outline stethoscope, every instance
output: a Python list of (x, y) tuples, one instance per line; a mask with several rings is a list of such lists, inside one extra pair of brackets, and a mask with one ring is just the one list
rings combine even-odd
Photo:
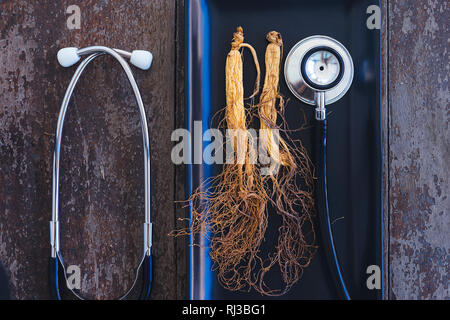
[[(70, 67), (79, 61), (81, 56), (88, 55), (80, 64), (76, 70), (69, 84), (61, 105), (57, 126), (53, 162), (52, 197), (52, 219), (50, 227), (51, 256), (49, 260), (49, 278), (50, 292), (53, 299), (62, 300), (59, 285), (59, 271), (63, 272), (65, 280), (67, 281), (66, 268), (60, 250), (60, 238), (58, 212), (59, 208), (59, 168), (61, 140), (65, 116), (72, 93), (82, 73), (89, 63), (98, 57), (107, 54), (116, 59), (124, 70), (133, 90), (139, 110), (143, 137), (145, 181), (145, 211), (144, 234), (144, 251), (136, 272), (134, 281), (130, 289), (118, 299), (124, 299), (130, 294), (136, 283), (141, 269), (143, 285), (138, 299), (144, 300), (148, 299), (150, 294), (152, 278), (152, 261), (151, 257), (152, 237), (152, 226), (150, 212), (150, 153), (149, 136), (145, 111), (142, 99), (136, 82), (130, 67), (124, 58), (128, 58), (132, 64), (141, 69), (145, 70), (149, 69), (152, 62), (152, 55), (149, 51), (137, 50), (131, 52), (100, 46), (91, 46), (81, 49), (70, 47), (60, 49), (57, 55), (58, 61), (62, 67)], [(77, 290), (68, 288), (78, 299), (84, 299)]]
[(346, 48), (333, 38), (318, 35), (306, 38), (296, 44), (289, 53), (286, 59), (284, 71), (287, 85), (293, 94), (301, 101), (311, 105), (315, 105), (316, 133), (316, 158), (318, 163), (316, 165), (318, 177), (316, 184), (316, 202), (319, 226), (323, 244), (329, 267), (339, 292), (340, 297), (350, 301), (350, 296), (345, 283), (335, 247), (329, 212), (327, 189), (327, 167), (326, 148), (327, 130), (326, 105), (331, 104), (343, 97), (350, 87), (353, 79), (354, 70), (352, 58)]

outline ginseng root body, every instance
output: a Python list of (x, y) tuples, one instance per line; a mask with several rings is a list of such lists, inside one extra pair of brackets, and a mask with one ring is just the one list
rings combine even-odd
[[(200, 234), (208, 238), (210, 245), (210, 255), (220, 283), (225, 288), (234, 291), (252, 288), (265, 295), (280, 295), (286, 293), (299, 279), (303, 270), (310, 262), (314, 252), (314, 235), (312, 225), (313, 206), (312, 191), (312, 172), (311, 163), (301, 143), (282, 138), (279, 133), (284, 128), (277, 125), (277, 118), (285, 123), (283, 116), (283, 100), (279, 93), (279, 75), (282, 52), (282, 37), (276, 32), (271, 32), (266, 36), (269, 41), (265, 57), (266, 71), (264, 84), (259, 103), (255, 106), (253, 99), (259, 90), (260, 69), (255, 51), (251, 45), (244, 43), (243, 29), (239, 26), (234, 34), (231, 49), (227, 56), (225, 69), (226, 85), (226, 105), (222, 123), (227, 130), (228, 144), (233, 149), (232, 158), (227, 160), (219, 174), (204, 181), (192, 194), (189, 200), (191, 215), (189, 228), (171, 233), (175, 235)], [(247, 108), (244, 103), (242, 48), (248, 48), (253, 56), (257, 73), (254, 90)], [(261, 252), (269, 221), (268, 211), (275, 211), (281, 218), (276, 248), (268, 255)], [(259, 143), (271, 160), (269, 167), (255, 162), (254, 146), (257, 139), (248, 132), (251, 123), (256, 109), (260, 124)], [(277, 265), (284, 283), (282, 288), (269, 288), (264, 277)], [(296, 185), (300, 181), (302, 187)]]
[(190, 229), (178, 231), (174, 234), (202, 234), (209, 238), (210, 248), (210, 256), (213, 262), (213, 267), (217, 272), (218, 279), (222, 286), (233, 291), (249, 288), (254, 269), (259, 264), (258, 251), (262, 243), (267, 226), (267, 215), (265, 208), (267, 196), (257, 167), (252, 160), (252, 151), (251, 147), (253, 137), (247, 132), (248, 116), (244, 103), (243, 66), (241, 48), (248, 48), (253, 56), (257, 72), (257, 77), (254, 92), (250, 98), (254, 97), (259, 91), (259, 66), (255, 50), (250, 45), (243, 42), (244, 38), (242, 28), (238, 27), (234, 34), (231, 49), (227, 56), (225, 69), (226, 83), (225, 129), (229, 131), (230, 144), (234, 150), (233, 159), (229, 159), (222, 167), (222, 171), (216, 176), (205, 181), (194, 191), (189, 200), (191, 210)]
[[(267, 206), (281, 216), (281, 225), (278, 230), (278, 238), (275, 256), (271, 256), (267, 265), (258, 275), (256, 290), (263, 294), (270, 295), (281, 295), (287, 292), (300, 278), (304, 268), (308, 266), (315, 252), (315, 238), (313, 222), (314, 208), (313, 193), (313, 168), (306, 150), (300, 141), (294, 141), (287, 136), (282, 137), (282, 133), (288, 132), (284, 115), (284, 101), (279, 92), (279, 77), (283, 45), (281, 36), (277, 31), (272, 31), (267, 34), (268, 45), (266, 50), (265, 59), (266, 74), (258, 108), (258, 115), (260, 119), (260, 140), (261, 146), (271, 160), (269, 168), (264, 168), (263, 182), (267, 197)], [(271, 268), (276, 265), (279, 267), (284, 284), (284, 288), (274, 289), (269, 288), (263, 278)], [(281, 125), (276, 124), (279, 117)]]

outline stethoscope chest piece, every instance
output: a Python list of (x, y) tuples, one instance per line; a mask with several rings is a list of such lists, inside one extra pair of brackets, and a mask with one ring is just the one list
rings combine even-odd
[(326, 36), (319, 35), (306, 38), (297, 43), (290, 51), (286, 59), (284, 71), (286, 83), (290, 90), (297, 98), (306, 103), (312, 105), (320, 105), (319, 99), (322, 99), (324, 104), (330, 104), (340, 99), (349, 89), (353, 79), (354, 70), (352, 58), (346, 48), (339, 42), (332, 38)]
[(351, 298), (346, 286), (335, 246), (332, 225), (329, 211), (327, 185), (327, 118), (326, 105), (335, 102), (345, 95), (349, 89), (353, 80), (354, 68), (352, 59), (348, 51), (341, 43), (330, 37), (319, 35), (309, 37), (298, 42), (291, 50), (286, 59), (284, 72), (287, 85), (293, 94), (304, 103), (316, 106), (315, 111), (316, 144), (315, 145), (317, 178), (315, 191), (316, 205), (323, 250), (340, 297), (347, 299)]

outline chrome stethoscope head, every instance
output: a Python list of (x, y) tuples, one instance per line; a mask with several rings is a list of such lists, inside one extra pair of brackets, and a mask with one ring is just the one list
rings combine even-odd
[(325, 105), (330, 104), (338, 100), (347, 92), (351, 85), (353, 78), (354, 71), (352, 58), (347, 50), (341, 43), (334, 39), (326, 36), (319, 35), (306, 38), (297, 43), (291, 50), (286, 59), (284, 71), (286, 83), (290, 90), (297, 98), (306, 103), (312, 105), (316, 105), (316, 120), (324, 120), (326, 116)]

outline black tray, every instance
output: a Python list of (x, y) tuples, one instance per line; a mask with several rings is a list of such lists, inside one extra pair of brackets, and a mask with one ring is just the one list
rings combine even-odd
[[(210, 127), (212, 115), (225, 105), (225, 84), (224, 73), (226, 56), (229, 50), (233, 33), (238, 25), (244, 28), (245, 41), (253, 45), (258, 53), (263, 77), (264, 71), (265, 34), (274, 29), (282, 34), (284, 45), (283, 66), (286, 55), (295, 43), (311, 35), (325, 35), (335, 38), (347, 48), (352, 56), (355, 68), (355, 77), (349, 92), (339, 101), (327, 107), (329, 112), (328, 121), (328, 186), (331, 220), (338, 219), (333, 225), (337, 250), (346, 282), (353, 299), (382, 299), (382, 289), (368, 289), (366, 283), (368, 276), (366, 270), (369, 265), (377, 265), (382, 270), (382, 237), (381, 158), (380, 53), (380, 30), (369, 30), (366, 26), (368, 5), (379, 5), (378, 1), (357, 1), (279, 0), (275, 1), (211, 0), (192, 0), (186, 2), (186, 70), (187, 126), (192, 132), (195, 121), (203, 121), (203, 131)], [(266, 298), (255, 291), (245, 292), (230, 292), (220, 286), (213, 271), (207, 250), (190, 246), (190, 299), (262, 299)], [(281, 299), (337, 299), (336, 289), (325, 261), (324, 253), (319, 249), (311, 264), (305, 271), (299, 282)], [(280, 75), (281, 94), (290, 99), (286, 112), (290, 128), (297, 128), (303, 123), (302, 110), (306, 113), (309, 123), (314, 126), (313, 107), (303, 104), (291, 94), (284, 81), (284, 76)], [(205, 178), (216, 172), (220, 168), (203, 164), (199, 165), (188, 165), (188, 194)], [(251, 56), (247, 54), (244, 61), (244, 85), (247, 97), (253, 88), (255, 73)], [(312, 156), (314, 128), (293, 133), (292, 138), (300, 138)], [(271, 212), (267, 238), (277, 231), (277, 216)], [(191, 154), (200, 153), (203, 147), (193, 140)], [(206, 240), (198, 237), (189, 239), (191, 243), (207, 245)], [(273, 284), (277, 282), (277, 275), (273, 273)], [(274, 246), (268, 242), (266, 246)]]

